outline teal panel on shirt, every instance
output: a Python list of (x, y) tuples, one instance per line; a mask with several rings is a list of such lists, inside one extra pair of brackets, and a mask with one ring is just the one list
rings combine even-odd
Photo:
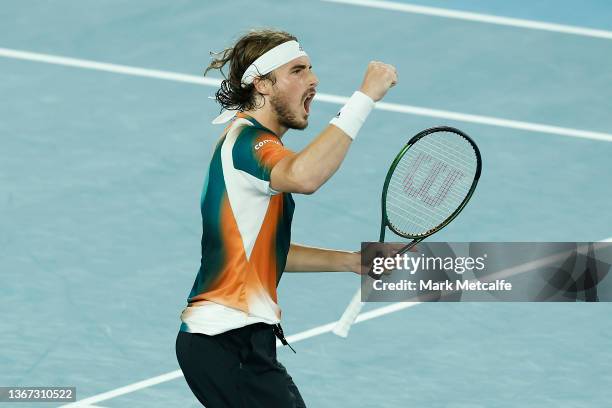
[(226, 249), (222, 242), (221, 231), (221, 208), (222, 202), (227, 193), (223, 173), (221, 158), (221, 146), (225, 140), (225, 136), (218, 144), (215, 149), (204, 184), (201, 200), (201, 209), (203, 230), (201, 243), (202, 255), (200, 268), (189, 296), (191, 298), (205, 292), (219, 275), (223, 267), (226, 254)]
[(284, 271), (290, 246), (291, 236), (291, 227), (295, 204), (291, 194), (289, 193), (282, 193), (283, 199), (283, 210), (279, 221), (275, 239), (276, 239), (275, 245), (277, 266), (277, 276), (276, 283), (278, 284)]
[(263, 164), (257, 157), (255, 148), (256, 140), (261, 136), (268, 135), (278, 141), (277, 136), (272, 135), (267, 131), (255, 126), (245, 126), (241, 131), (235, 143), (232, 153), (234, 167), (247, 173), (261, 180), (269, 182), (270, 178), (271, 168)]

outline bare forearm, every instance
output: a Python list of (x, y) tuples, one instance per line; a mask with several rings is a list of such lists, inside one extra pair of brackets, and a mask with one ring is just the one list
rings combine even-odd
[[(338, 169), (345, 157), (351, 144), (352, 139), (336, 126), (328, 125), (309, 145), (297, 154), (286, 161), (282, 161), (272, 170), (271, 181), (271, 187), (278, 191), (296, 191), (295, 186), (302, 186), (297, 192), (312, 193), (324, 184)], [(275, 177), (280, 173), (284, 173), (286, 177)]]
[(352, 252), (318, 248), (291, 243), (289, 252), (285, 269), (285, 272), (331, 272), (350, 271), (355, 272), (359, 267), (360, 258), (359, 254)]
[(314, 186), (318, 188), (326, 182), (338, 169), (345, 157), (348, 151), (352, 141), (343, 131), (332, 125), (328, 125), (309, 145), (296, 156), (294, 164), (296, 172), (307, 174)]

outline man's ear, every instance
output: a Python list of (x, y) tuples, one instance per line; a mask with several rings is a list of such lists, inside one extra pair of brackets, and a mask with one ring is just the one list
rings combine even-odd
[(271, 81), (267, 79), (263, 79), (259, 77), (258, 77), (253, 80), (253, 84), (255, 89), (259, 94), (264, 95), (269, 95), (271, 91)]

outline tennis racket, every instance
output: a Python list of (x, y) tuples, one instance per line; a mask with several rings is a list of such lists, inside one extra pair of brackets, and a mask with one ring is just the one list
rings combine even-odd
[[(460, 130), (450, 127), (442, 126), (428, 129), (417, 134), (405, 145), (396, 157), (387, 173), (382, 193), (381, 208), (382, 212), (379, 242), (384, 242), (385, 232), (387, 227), (397, 235), (412, 241), (398, 252), (401, 256), (425, 238), (439, 231), (447, 225), (462, 211), (474, 192), (480, 176), (482, 164), (479, 149), (473, 140)], [(333, 333), (345, 338), (364, 304), (362, 298), (366, 301), (373, 288), (373, 280), (377, 277), (370, 272), (333, 329)]]

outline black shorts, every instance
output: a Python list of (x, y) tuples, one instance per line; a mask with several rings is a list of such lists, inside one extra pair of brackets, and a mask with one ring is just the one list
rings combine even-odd
[(208, 408), (300, 408), (306, 406), (292, 379), (282, 365), (276, 358), (276, 338), (271, 325), (259, 323), (212, 336), (196, 333), (179, 332), (176, 342), (176, 352), (178, 361), (189, 387), (201, 403)]

